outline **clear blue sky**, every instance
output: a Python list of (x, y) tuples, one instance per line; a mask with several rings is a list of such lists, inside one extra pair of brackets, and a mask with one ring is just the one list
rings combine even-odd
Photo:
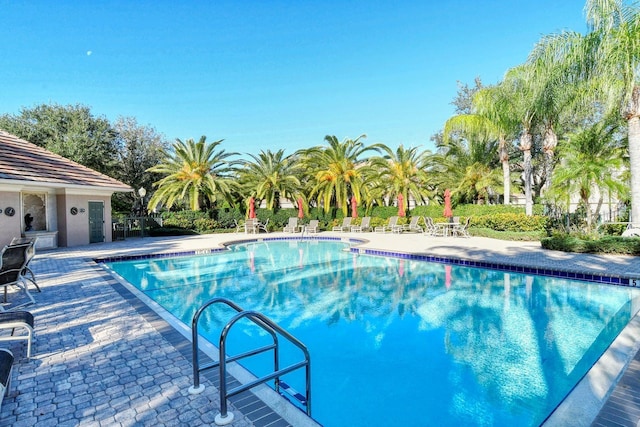
[(297, 149), (323, 144), (324, 135), (335, 135), (340, 140), (367, 134), (366, 143), (382, 142), (394, 148), (401, 144), (432, 149), (430, 138), (454, 112), (451, 102), (457, 92), (457, 80), (471, 85), (477, 75), (488, 85), (499, 81), (507, 69), (522, 62), (541, 35), (568, 29), (584, 32), (583, 0), (527, 0), (309, 1), (305, 0), (225, 1), (38, 1), (0, 0), (0, 21), (2, 49), (0, 56), (0, 113), (18, 114), (21, 108), (47, 103), (89, 105), (94, 115), (114, 120), (119, 116), (134, 116), (140, 124), (153, 126), (169, 140), (206, 137), (209, 141), (224, 139), (221, 149), (256, 154), (261, 150), (284, 148), (289, 155)]

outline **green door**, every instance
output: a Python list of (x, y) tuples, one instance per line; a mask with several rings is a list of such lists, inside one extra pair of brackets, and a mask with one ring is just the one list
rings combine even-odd
[(90, 239), (90, 243), (96, 243), (104, 241), (104, 206), (103, 202), (89, 202), (88, 206), (89, 208), (89, 223)]

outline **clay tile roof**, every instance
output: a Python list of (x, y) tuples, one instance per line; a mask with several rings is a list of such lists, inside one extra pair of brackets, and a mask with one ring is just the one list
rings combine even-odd
[(131, 187), (117, 180), (51, 152), (45, 149), (0, 130), (0, 180), (12, 180), (46, 184), (58, 187), (71, 186), (86, 186), (106, 189), (114, 191), (131, 191)]

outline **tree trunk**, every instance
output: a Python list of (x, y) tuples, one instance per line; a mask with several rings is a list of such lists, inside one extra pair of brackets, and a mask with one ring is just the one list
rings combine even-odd
[(499, 150), (500, 160), (502, 164), (503, 174), (503, 179), (504, 205), (510, 205), (510, 178), (509, 157), (506, 142), (502, 137), (499, 143)]
[(637, 114), (628, 119), (628, 138), (630, 166), (630, 174), (631, 178), (630, 182), (631, 198), (631, 211), (630, 222), (637, 224), (640, 224), (640, 118)]
[(548, 126), (545, 130), (543, 140), (543, 150), (545, 154), (544, 177), (545, 180), (543, 190), (546, 191), (551, 187), (552, 181), (553, 162), (555, 149), (558, 143), (558, 138), (552, 127)]
[(524, 177), (525, 199), (525, 211), (526, 215), (531, 216), (533, 213), (532, 182), (532, 166), (531, 161), (532, 157), (531, 152), (532, 136), (526, 128), (520, 138), (520, 149), (523, 153), (523, 167)]

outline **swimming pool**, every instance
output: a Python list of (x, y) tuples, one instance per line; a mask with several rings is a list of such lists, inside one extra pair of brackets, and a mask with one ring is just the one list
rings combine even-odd
[[(311, 350), (313, 374), (313, 416), (326, 426), (389, 425), (539, 425), (598, 358), (633, 315), (632, 300), (638, 297), (638, 289), (384, 257), (367, 256), (343, 251), (348, 245), (338, 242), (297, 241), (269, 242), (232, 245), (231, 251), (205, 256), (139, 260), (111, 263), (109, 267), (188, 325), (196, 309), (211, 297), (220, 296), (232, 299), (245, 308), (261, 311), (301, 339)], [(214, 344), (230, 313), (212, 313), (204, 332)], [(259, 341), (256, 329), (245, 328), (231, 344), (240, 349), (249, 342), (241, 333)], [(299, 379), (294, 375), (286, 380), (300, 390)]]

